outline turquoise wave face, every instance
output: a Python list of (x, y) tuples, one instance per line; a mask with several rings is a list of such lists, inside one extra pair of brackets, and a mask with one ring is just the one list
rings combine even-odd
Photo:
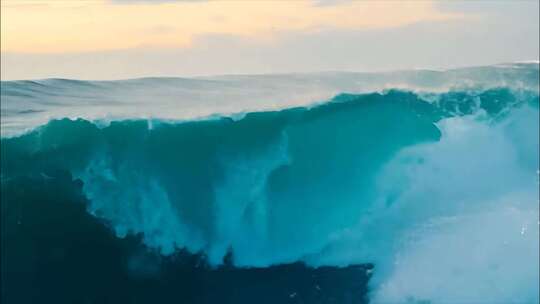
[(302, 261), (314, 266), (375, 263), (375, 275), (372, 281), (372, 302), (402, 302), (408, 299), (453, 302), (486, 300), (528, 302), (538, 301), (538, 92), (498, 88), (478, 91), (456, 91), (420, 95), (405, 91), (393, 90), (382, 93), (337, 96), (330, 102), (314, 107), (249, 113), (239, 120), (224, 118), (175, 123), (159, 120), (120, 120), (101, 127), (88, 120), (54, 120), (22, 136), (1, 139), (2, 184), (23, 175), (49, 179), (68, 173), (73, 179), (82, 181), (82, 191), (89, 201), (88, 212), (106, 221), (120, 238), (130, 234), (141, 234), (145, 244), (167, 256), (180, 249), (204, 253), (212, 264), (219, 265), (230, 250), (236, 266), (259, 266)]

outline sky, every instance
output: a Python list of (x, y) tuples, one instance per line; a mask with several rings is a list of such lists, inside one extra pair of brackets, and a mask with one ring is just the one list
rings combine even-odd
[(539, 59), (539, 0), (513, 1), (427, 1), (274, 0), (270, 1), (149, 0), (1, 0), (1, 80), (53, 78), (97, 79), (119, 79), (143, 77), (172, 76), (184, 77), (223, 74), (299, 73), (325, 71), (382, 71), (423, 68), (438, 69)]

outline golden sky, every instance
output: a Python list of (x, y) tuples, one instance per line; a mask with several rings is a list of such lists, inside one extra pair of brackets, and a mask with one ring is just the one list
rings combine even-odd
[(431, 1), (380, 1), (376, 2), (360, 1), (338, 2), (326, 4), (307, 0), (283, 1), (170, 1), (155, 3), (149, 1), (109, 0), (44, 0), (40, 1), (10, 0), (1, 0), (1, 51), (19, 53), (56, 53), (89, 52), (138, 48), (190, 48), (195, 37), (216, 34), (233, 35), (251, 39), (265, 43), (271, 43), (276, 35), (285, 32), (314, 32), (331, 29), (342, 30), (364, 30), (399, 27), (419, 22), (438, 21), (461, 18), (461, 14), (437, 11)]
[(0, 79), (39, 79), (52, 77), (82, 79), (118, 79), (167, 76), (178, 77), (225, 74), (259, 74), (334, 71), (382, 71), (424, 68), (443, 69), (462, 66), (483, 65), (526, 60), (539, 60), (539, 1), (401, 0), (242, 0), (238, 1), (206, 0), (1, 0), (1, 18)]

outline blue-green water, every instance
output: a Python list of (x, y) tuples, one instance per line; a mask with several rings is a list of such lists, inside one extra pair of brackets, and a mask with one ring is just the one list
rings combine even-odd
[[(97, 119), (93, 115), (108, 106), (86, 103), (92, 114), (80, 110), (80, 118), (59, 118), (25, 132), (19, 132), (39, 120), (39, 95), (48, 102), (43, 112), (77, 111), (77, 105), (54, 105), (54, 93), (64, 99), (87, 86), (115, 86), (110, 83), (78, 83), (70, 93), (45, 86), (36, 94), (37, 83), (29, 83), (30, 91), (24, 91), (24, 82), (2, 82), (2, 98), (10, 101), (1, 114), (8, 118), (10, 134), (1, 139), (2, 206), (2, 298), (10, 302), (33, 301), (40, 297), (59, 303), (142, 302), (216, 302), (217, 297), (231, 303), (261, 301), (303, 303), (397, 303), (429, 301), (435, 303), (538, 303), (538, 181), (539, 129), (538, 64), (500, 69), (476, 71), (467, 87), (453, 87), (433, 76), (445, 87), (431, 90), (390, 89), (375, 93), (342, 94), (314, 106), (289, 106), (282, 109), (246, 112), (236, 116), (217, 115), (188, 121), (142, 117)], [(16, 112), (18, 97), (33, 105), (33, 113), (22, 107)], [(497, 85), (485, 85), (495, 77)], [(432, 79), (423, 73), (421, 82)]]

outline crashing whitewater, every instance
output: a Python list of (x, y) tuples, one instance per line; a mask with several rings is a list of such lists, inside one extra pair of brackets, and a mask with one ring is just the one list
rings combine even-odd
[[(252, 109), (240, 100), (262, 94), (256, 87), (242, 95), (242, 82), (264, 83), (264, 79), (225, 79), (183, 80), (180, 90), (174, 79), (148, 79), (146, 86), (176, 88), (172, 95), (162, 89), (156, 98), (167, 94), (166, 102), (154, 101), (150, 117), (138, 114), (118, 117), (124, 108), (143, 102), (126, 100), (109, 106), (94, 103), (110, 93), (110, 99), (118, 99), (130, 88), (140, 89), (143, 80), (116, 83), (61, 80), (2, 83), (2, 136), (1, 155), (2, 183), (18, 176), (53, 176), (57, 170), (67, 171), (82, 182), (83, 193), (89, 199), (88, 212), (108, 223), (119, 238), (140, 233), (145, 244), (167, 256), (181, 249), (205, 254), (212, 265), (220, 265), (229, 251), (237, 267), (265, 266), (300, 261), (315, 267), (373, 263), (375, 267), (370, 283), (370, 301), (374, 303), (430, 302), (435, 303), (538, 303), (539, 288), (539, 118), (538, 63), (437, 72), (431, 71), (383, 75), (325, 75), (319, 82), (282, 76), (287, 88), (271, 97), (284, 101), (282, 94), (302, 90), (291, 104), (253, 105)], [(194, 106), (174, 103), (181, 91), (192, 97), (214, 85), (240, 99), (236, 109), (213, 103), (201, 112), (175, 116), (157, 115), (166, 108), (183, 114), (202, 107), (199, 99), (192, 99)], [(351, 92), (314, 105), (302, 103), (339, 90)], [(377, 79), (355, 92), (353, 87), (365, 79)], [(326, 89), (312, 96), (314, 82)], [(71, 95), (82, 104), (65, 104)], [(233, 111), (242, 115), (208, 115)], [(278, 89), (277, 79), (266, 79)]]

